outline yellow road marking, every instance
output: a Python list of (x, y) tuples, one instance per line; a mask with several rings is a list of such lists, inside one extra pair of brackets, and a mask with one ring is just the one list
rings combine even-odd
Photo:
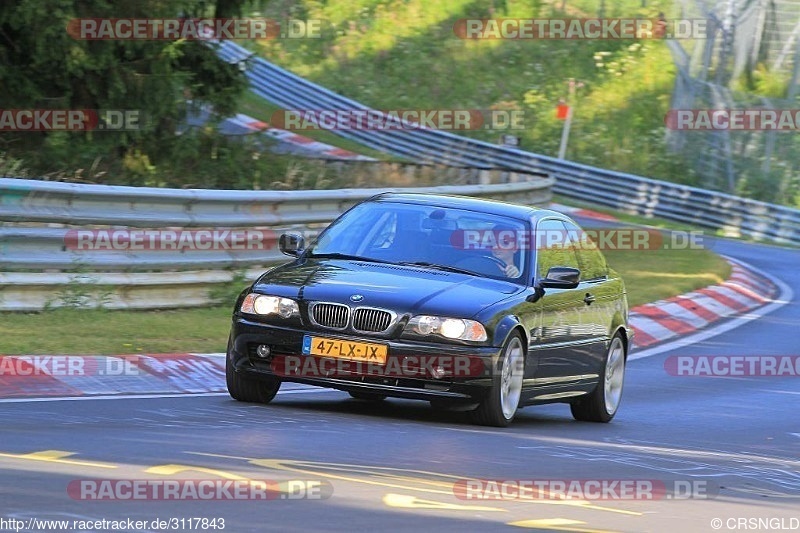
[[(410, 472), (435, 477), (456, 480), (466, 479), (466, 477), (419, 470), (402, 469), (391, 467), (369, 466), (334, 463), (322, 463), (275, 459), (261, 459), (197, 452), (188, 452), (199, 455), (248, 461), (252, 465), (270, 469), (302, 473), (314, 476), (323, 476), (333, 479), (389, 488), (445, 495), (454, 496), (453, 483), (405, 476), (391, 473), (395, 471), (406, 473)], [(642, 517), (643, 513), (621, 509), (596, 505), (586, 500), (554, 499), (521, 499), (508, 501), (515, 503), (524, 503), (570, 506)], [(353, 471), (378, 479), (365, 479), (361, 477), (354, 477)], [(351, 475), (341, 475), (330, 471), (342, 471)], [(445, 490), (430, 487), (440, 487)]]
[[(448, 495), (453, 495), (452, 487), (452, 483), (448, 484), (443, 482), (438, 482), (398, 476), (397, 483), (383, 480), (372, 480), (356, 477), (331, 473), (326, 470), (329, 466), (344, 467), (339, 470), (348, 471), (344, 468), (351, 465), (324, 464), (322, 471), (305, 469), (294, 465), (295, 461), (287, 461), (267, 459), (250, 459), (248, 463), (258, 466), (270, 469), (302, 473), (317, 476), (322, 476), (340, 480), (398, 489), (412, 490), (430, 493)], [(442, 490), (411, 485), (396, 484), (403, 481), (416, 482), (420, 482), (431, 485), (445, 487), (451, 487), (450, 490)], [(368, 471), (364, 475), (371, 475)], [(392, 476), (385, 476), (392, 479)]]
[(590, 509), (606, 511), (621, 514), (633, 516), (642, 516), (645, 514), (639, 512), (601, 506), (590, 504), (586, 504), (581, 507), (585, 509)]
[[(170, 476), (184, 472), (197, 472), (235, 481), (253, 481), (258, 482), (266, 480), (256, 480), (226, 471), (222, 470), (190, 465), (172, 464), (167, 464), (150, 467), (145, 470), (146, 473), (161, 475)], [(289, 494), (301, 488), (306, 491), (317, 488), (317, 484), (313, 481), (299, 480), (294, 480), (275, 481), (270, 485), (275, 492), (279, 492), (285, 494)]]
[(75, 455), (75, 452), (62, 451), (58, 450), (44, 450), (46, 451), (34, 452), (27, 454), (18, 454), (0, 453), (0, 457), (56, 463), (92, 467), (114, 469), (119, 466), (109, 463), (98, 462), (90, 461), (79, 461), (65, 458)]
[(235, 474), (226, 471), (198, 466), (174, 464), (167, 464), (165, 465), (158, 465), (146, 469), (145, 472), (155, 474), (168, 476), (189, 471), (193, 471), (220, 477), (220, 478), (234, 480), (248, 480), (248, 478)]
[(603, 530), (580, 528), (570, 527), (587, 524), (585, 522), (576, 520), (561, 518), (554, 518), (550, 519), (535, 519), (510, 522), (506, 525), (534, 529), (544, 529), (558, 531), (563, 531), (577, 533), (614, 533), (607, 530)]
[(508, 512), (505, 509), (490, 507), (454, 504), (428, 500), (420, 499), (413, 496), (389, 493), (383, 497), (383, 503), (390, 507), (401, 508), (429, 509), (438, 510), (455, 510), (478, 511)]
[[(313, 475), (319, 475), (352, 482), (438, 494), (454, 496), (453, 485), (449, 483), (430, 481), (417, 478), (408, 478), (404, 476), (394, 476), (400, 480), (407, 480), (413, 483), (429, 484), (447, 487), (450, 490), (440, 490), (420, 487), (412, 484), (411, 486), (399, 485), (380, 480), (374, 481), (361, 478), (331, 474), (324, 470), (332, 466), (352, 469), (365, 469), (367, 475), (374, 474), (368, 470), (400, 470), (392, 467), (366, 467), (362, 466), (332, 463), (318, 463), (323, 468), (321, 472), (310, 470), (306, 470), (294, 465), (303, 463), (301, 461), (260, 459), (251, 459), (251, 464), (268, 468), (292, 471)], [(599, 510), (641, 517), (642, 513), (595, 505), (586, 500), (554, 499), (523, 499), (509, 501), (551, 505), (574, 506), (589, 509)], [(456, 479), (465, 479), (458, 476), (415, 470), (417, 472), (433, 476), (438, 476)]]

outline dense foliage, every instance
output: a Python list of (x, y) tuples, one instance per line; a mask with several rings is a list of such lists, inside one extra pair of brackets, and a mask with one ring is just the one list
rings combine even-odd
[(137, 183), (168, 181), (170, 172), (183, 173), (174, 163), (198, 158), (200, 150), (206, 149), (202, 136), (193, 133), (179, 138), (175, 134), (189, 99), (198, 104), (209, 104), (220, 114), (227, 115), (233, 111), (247, 82), (238, 68), (218, 59), (213, 50), (199, 41), (133, 40), (76, 40), (66, 32), (69, 21), (77, 18), (126, 17), (153, 18), (202, 15), (216, 11), (230, 16), (242, 8), (242, 0), (199, 1), (195, 0), (21, 0), (0, 4), (0, 109), (54, 109), (137, 110), (140, 118), (140, 129), (121, 132), (95, 131), (3, 132), (0, 136), (0, 161), (11, 161), (0, 172), (10, 174), (24, 170), (31, 175), (52, 174), (58, 177), (82, 178), (92, 181), (119, 181)]
[[(668, 148), (665, 122), (677, 74), (668, 46), (663, 40), (602, 39), (598, 40), (462, 40), (454, 35), (454, 24), (462, 18), (588, 18), (592, 17), (654, 19), (664, 12), (667, 19), (686, 17), (675, 0), (451, 0), (438, 2), (416, 0), (270, 0), (261, 8), (263, 16), (326, 20), (321, 38), (259, 41), (247, 44), (266, 58), (349, 97), (382, 109), (483, 109), (522, 110), (525, 115), (525, 130), (518, 132), (525, 150), (557, 156), (563, 123), (554, 112), (560, 98), (569, 98), (568, 82), (572, 77), (579, 85), (573, 97), (574, 119), (566, 157), (577, 162), (693, 185), (710, 186), (695, 171), (696, 160)], [(760, 161), (753, 161), (753, 169), (738, 168), (740, 180), (735, 192), (768, 201), (800, 204), (800, 181), (778, 185), (778, 179), (761, 173)], [(787, 81), (765, 72), (761, 63), (733, 83), (734, 88), (764, 96), (781, 96)], [(496, 143), (503, 132), (482, 130), (465, 133)], [(689, 149), (704, 146), (692, 132), (687, 143)], [(774, 157), (792, 160), (776, 150)]]

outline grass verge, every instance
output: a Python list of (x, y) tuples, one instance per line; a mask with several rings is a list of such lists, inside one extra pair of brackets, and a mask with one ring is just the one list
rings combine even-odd
[[(162, 311), (121, 311), (69, 309), (58, 309), (37, 313), (0, 313), (0, 354), (117, 354), (191, 352), (221, 352), (225, 350), (230, 322), (230, 309), (227, 305), (220, 307)], [(664, 251), (663, 250), (643, 252), (621, 251), (606, 252), (607, 262), (625, 278), (631, 307), (689, 291), (722, 281), (730, 275), (730, 267), (723, 259), (707, 250)]]
[(609, 265), (619, 272), (625, 282), (628, 292), (628, 300), (631, 307), (655, 301), (695, 290), (710, 285), (722, 282), (730, 276), (731, 267), (724, 259), (708, 250), (662, 250), (642, 251), (610, 250), (604, 252)]
[(230, 322), (230, 308), (220, 307), (160, 311), (117, 311), (98, 309), (79, 309), (65, 308), (49, 310), (39, 313), (0, 313), (0, 354), (46, 354), (50, 355), (73, 354), (87, 355), (186, 352), (221, 352), (225, 350)]

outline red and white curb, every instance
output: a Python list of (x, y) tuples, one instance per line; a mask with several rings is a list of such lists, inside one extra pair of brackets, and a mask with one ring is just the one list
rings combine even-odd
[(770, 303), (779, 291), (775, 283), (735, 260), (726, 258), (732, 266), (732, 273), (729, 279), (722, 283), (652, 303), (641, 305), (631, 309), (629, 321), (635, 332), (634, 345), (640, 348), (650, 346), (680, 336), (688, 335), (726, 318), (747, 313)]
[(170, 354), (145, 354), (106, 356), (57, 355), (53, 356), (0, 356), (0, 398), (86, 396), (125, 394), (192, 394), (225, 391), (224, 353), (221, 358), (215, 354), (174, 353)]
[(294, 145), (308, 151), (323, 157), (331, 159), (365, 161), (373, 161), (376, 159), (324, 143), (315, 140), (286, 130), (270, 127), (269, 124), (243, 114), (239, 114), (228, 119), (232, 123), (245, 127), (250, 130), (256, 132), (260, 131), (265, 135), (282, 142)]
[(574, 207), (556, 203), (551, 203), (549, 209), (571, 216), (577, 217), (581, 217), (596, 220), (613, 222), (619, 220), (612, 215), (592, 210)]

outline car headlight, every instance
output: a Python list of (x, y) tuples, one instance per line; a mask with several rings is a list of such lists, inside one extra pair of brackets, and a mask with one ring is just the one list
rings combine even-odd
[(250, 293), (244, 299), (240, 308), (241, 312), (250, 314), (267, 315), (275, 314), (284, 318), (288, 318), (294, 315), (299, 315), (299, 308), (297, 302), (291, 299), (254, 293)]
[(473, 341), (483, 341), (487, 340), (487, 335), (485, 329), (482, 324), (473, 320), (421, 315), (411, 319), (407, 327), (412, 331), (420, 335), (429, 335), (434, 334), (442, 336), (446, 338)]

